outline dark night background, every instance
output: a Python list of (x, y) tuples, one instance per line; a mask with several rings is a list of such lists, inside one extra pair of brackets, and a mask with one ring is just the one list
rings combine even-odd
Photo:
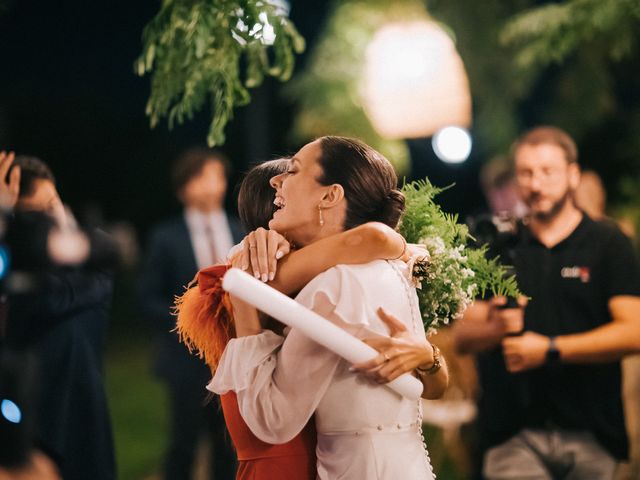
[[(210, 111), (202, 112), (192, 121), (169, 131), (165, 121), (152, 131), (143, 110), (149, 93), (149, 78), (134, 76), (133, 63), (141, 50), (141, 34), (145, 25), (158, 10), (159, 2), (118, 0), (110, 2), (16, 0), (8, 2), (0, 16), (0, 148), (38, 156), (50, 164), (57, 178), (62, 197), (80, 218), (101, 212), (107, 221), (122, 220), (132, 221), (143, 237), (150, 225), (178, 208), (169, 187), (168, 169), (175, 156), (187, 146), (205, 143)], [(227, 127), (227, 142), (222, 148), (232, 159), (235, 171), (232, 185), (248, 164), (294, 151), (299, 147), (286, 140), (293, 106), (281, 95), (278, 81), (267, 80), (261, 88), (253, 91), (251, 105), (236, 110), (234, 119)], [(441, 185), (457, 182), (459, 195), (452, 192), (443, 196), (442, 201), (451, 210), (474, 210), (482, 199), (476, 184), (478, 159), (473, 157), (464, 166), (452, 167), (443, 165), (432, 156), (430, 143), (413, 141), (411, 147), (414, 162), (413, 175), (430, 175), (435, 183)], [(328, 10), (328, 1), (292, 1), (291, 18), (307, 42), (307, 53), (311, 50)], [(229, 193), (229, 207), (234, 208), (232, 187)], [(298, 69), (306, 59), (304, 55), (298, 59)]]
[[(150, 224), (179, 209), (169, 186), (168, 169), (175, 156), (186, 147), (205, 142), (210, 112), (206, 109), (193, 120), (170, 131), (164, 121), (152, 131), (144, 111), (149, 92), (149, 78), (134, 76), (133, 63), (141, 50), (141, 34), (145, 25), (159, 9), (159, 1), (81, 1), (7, 0), (0, 14), (0, 149), (39, 156), (50, 164), (57, 177), (62, 197), (81, 219), (91, 214), (94, 222), (99, 211), (107, 221), (123, 220), (133, 222), (143, 240)], [(294, 152), (301, 146), (288, 141), (288, 134), (294, 107), (282, 94), (279, 82), (267, 79), (263, 86), (252, 92), (252, 103), (235, 111), (235, 117), (227, 127), (227, 143), (221, 148), (232, 158), (235, 168), (232, 186), (250, 163)], [(456, 187), (442, 194), (440, 201), (446, 210), (467, 214), (478, 211), (484, 203), (477, 181), (479, 165), (486, 160), (482, 146), (476, 143), (470, 159), (462, 165), (447, 166), (435, 158), (428, 140), (409, 141), (413, 164), (409, 178), (429, 176), (434, 184), (441, 186), (455, 183)], [(578, 140), (583, 164), (600, 171), (614, 199), (617, 182), (625, 169), (624, 164), (611, 164), (608, 139), (622, 133), (629, 134), (624, 111), (618, 111), (585, 138)], [(293, 0), (290, 17), (308, 43), (306, 53), (297, 59), (297, 69), (303, 65), (323, 25), (330, 2), (326, 0)], [(531, 95), (521, 105), (519, 123), (523, 128), (545, 121), (545, 112), (553, 102), (551, 91), (560, 69), (552, 66), (540, 77)], [(616, 90), (623, 110), (639, 103), (634, 57), (615, 66)], [(229, 209), (235, 208), (234, 191), (231, 187), (227, 198)], [(627, 164), (635, 152), (614, 156)]]

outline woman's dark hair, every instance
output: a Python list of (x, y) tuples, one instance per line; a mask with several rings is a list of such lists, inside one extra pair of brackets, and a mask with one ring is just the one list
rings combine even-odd
[(320, 143), (322, 152), (319, 161), (324, 173), (318, 180), (322, 185), (340, 184), (344, 189), (347, 208), (344, 228), (349, 229), (371, 221), (381, 222), (395, 229), (405, 208), (405, 197), (397, 188), (397, 177), (393, 167), (384, 156), (359, 140), (334, 136), (320, 137)]
[(284, 173), (287, 169), (288, 163), (288, 159), (276, 159), (254, 166), (245, 176), (240, 185), (238, 193), (238, 211), (240, 219), (244, 227), (248, 231), (252, 231), (260, 227), (267, 228), (275, 210), (275, 206), (273, 202), (275, 198), (275, 191), (271, 186), (269, 182), (272, 177)]

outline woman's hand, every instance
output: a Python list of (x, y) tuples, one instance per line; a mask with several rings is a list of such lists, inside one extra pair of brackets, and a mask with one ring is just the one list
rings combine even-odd
[(251, 267), (254, 277), (265, 282), (273, 280), (275, 278), (277, 267), (277, 261), (290, 252), (290, 244), (284, 237), (274, 230), (267, 230), (263, 228), (260, 228), (248, 234), (243, 241), (244, 248), (237, 258), (237, 262), (243, 270), (248, 271)]
[[(5, 151), (0, 151), (0, 207), (9, 210), (13, 209), (16, 205), (19, 193), (20, 175), (20, 168), (16, 166), (12, 169), (10, 168), (12, 167), (15, 156), (13, 152), (6, 153)], [(11, 173), (9, 174), (9, 169), (11, 169)]]
[(378, 356), (369, 361), (353, 365), (353, 369), (379, 383), (388, 383), (403, 374), (413, 371), (418, 366), (434, 363), (433, 350), (429, 342), (423, 337), (416, 336), (407, 331), (406, 325), (387, 313), (380, 307), (377, 312), (379, 316), (390, 329), (390, 337), (362, 339), (364, 342), (380, 352)]

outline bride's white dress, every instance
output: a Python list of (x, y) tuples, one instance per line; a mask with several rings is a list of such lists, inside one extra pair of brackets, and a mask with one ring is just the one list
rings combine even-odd
[[(283, 443), (294, 437), (314, 414), (318, 436), (317, 451), (319, 479), (386, 480), (430, 480), (434, 478), (426, 450), (421, 437), (421, 406), (419, 401), (412, 401), (349, 370), (350, 364), (292, 328), (285, 338), (268, 331), (252, 336), (230, 340), (215, 375), (207, 388), (219, 394), (232, 390), (236, 392), (241, 414), (255, 435), (268, 443)], [(367, 264), (350, 266), (340, 265), (320, 274), (301, 291), (296, 300), (359, 338), (388, 334), (388, 328), (378, 317), (376, 310), (380, 307), (406, 324), (408, 329), (420, 335), (425, 335), (416, 294), (405, 262), (379, 260)]]

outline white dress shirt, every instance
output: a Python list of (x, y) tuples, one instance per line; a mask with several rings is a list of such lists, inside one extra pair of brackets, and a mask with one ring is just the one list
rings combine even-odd
[(226, 262), (228, 252), (234, 245), (233, 239), (226, 214), (223, 210), (208, 213), (204, 213), (196, 209), (186, 208), (184, 214), (196, 260), (197, 265), (199, 269), (218, 263), (222, 263)]

